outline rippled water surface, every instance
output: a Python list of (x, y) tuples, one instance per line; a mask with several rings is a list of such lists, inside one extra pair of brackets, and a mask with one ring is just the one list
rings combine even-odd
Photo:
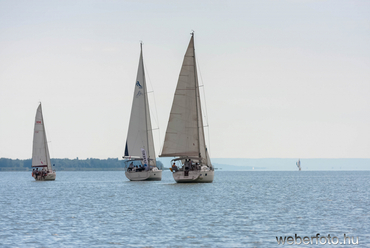
[[(312, 236), (317, 234), (336, 236), (342, 241), (343, 235), (359, 237), (359, 244), (355, 247), (370, 247), (370, 172), (257, 172), (228, 172), (216, 171), (214, 183), (208, 184), (176, 184), (169, 171), (163, 172), (162, 182), (129, 182), (122, 171), (100, 171), (96, 172), (57, 172), (57, 181), (37, 182), (31, 177), (31, 172), (0, 172), (0, 247), (278, 247), (275, 236)], [(298, 246), (308, 247), (302, 244)]]

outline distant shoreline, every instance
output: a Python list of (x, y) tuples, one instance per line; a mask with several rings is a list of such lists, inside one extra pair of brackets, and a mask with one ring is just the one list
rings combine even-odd
[[(51, 163), (56, 171), (124, 171), (127, 166), (127, 164), (124, 160), (120, 160), (117, 158), (100, 159), (90, 158), (81, 160), (77, 158), (75, 159), (51, 159)], [(25, 160), (16, 159), (0, 158), (0, 171), (32, 171), (32, 159), (23, 159)], [(163, 164), (159, 161), (157, 161), (157, 167), (161, 169), (163, 168)]]
[[(212, 163), (216, 170), (217, 171), (298, 171), (296, 164), (297, 159), (291, 158), (263, 158), (259, 159), (239, 158), (212, 158)], [(127, 165), (125, 161), (117, 158), (99, 159), (90, 158), (81, 160), (77, 158), (75, 159), (51, 159), (51, 163), (56, 165), (53, 167), (57, 171), (124, 171)], [(308, 159), (300, 158), (302, 171), (366, 171), (370, 170), (370, 158), (338, 158), (334, 159), (326, 158), (322, 159), (312, 158)], [(32, 171), (31, 163), (32, 163), (31, 159), (23, 159), (25, 160), (16, 159), (0, 158), (0, 171)], [(157, 165), (160, 169), (167, 170), (171, 162), (171, 158), (157, 158)]]

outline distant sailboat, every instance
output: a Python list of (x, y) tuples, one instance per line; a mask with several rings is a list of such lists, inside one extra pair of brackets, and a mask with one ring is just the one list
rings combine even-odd
[(163, 148), (160, 157), (177, 157), (170, 162), (173, 163), (171, 170), (175, 181), (179, 183), (190, 183), (194, 182), (201, 183), (209, 183), (213, 181), (214, 177), (214, 168), (211, 163), (205, 142), (202, 114), (197, 73), (195, 56), (194, 39), (194, 34), (193, 32), (185, 55), (180, 73), (174, 97), (169, 119)]
[(40, 103), (37, 109), (35, 120), (34, 131), (33, 142), (32, 165), (33, 169), (32, 176), (37, 180), (55, 180), (57, 174), (52, 169), (48, 147), (43, 117), (41, 103)]
[(301, 171), (301, 164), (300, 159), (296, 162), (297, 168), (298, 166), (299, 171)]
[[(161, 180), (162, 170), (159, 170), (156, 165), (156, 158), (155, 154), (152, 130), (149, 107), (147, 93), (142, 50), (142, 43), (140, 46), (141, 50), (137, 76), (136, 80), (129, 126), (125, 149), (125, 155), (123, 158), (130, 164), (126, 170), (125, 174), (128, 179), (132, 181), (155, 180)], [(140, 161), (139, 166), (134, 164)]]

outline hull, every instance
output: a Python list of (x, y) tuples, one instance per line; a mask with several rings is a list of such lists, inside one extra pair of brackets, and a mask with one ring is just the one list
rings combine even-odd
[(209, 171), (199, 170), (193, 170), (186, 173), (185, 171), (181, 171), (173, 172), (173, 176), (174, 180), (178, 183), (212, 183), (214, 178), (214, 171), (208, 170)]
[(143, 171), (139, 172), (133, 171), (126, 171), (125, 174), (127, 178), (131, 181), (146, 181), (144, 180), (151, 181), (160, 181), (162, 176), (162, 170), (158, 170), (154, 171), (150, 170), (151, 171)]
[(53, 172), (47, 173), (46, 176), (42, 177), (43, 176), (39, 175), (36, 177), (36, 175), (32, 173), (32, 176), (36, 179), (34, 180), (41, 181), (48, 181), (55, 180), (56, 178), (56, 174), (54, 170)]

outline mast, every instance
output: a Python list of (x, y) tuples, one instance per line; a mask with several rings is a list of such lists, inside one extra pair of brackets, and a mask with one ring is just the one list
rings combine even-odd
[(145, 74), (143, 58), (142, 43), (141, 41), (140, 45), (141, 53), (142, 72), (143, 76), (144, 90), (144, 104), (145, 120), (146, 134), (147, 148), (146, 146), (147, 153), (148, 165), (148, 167), (150, 163), (150, 159), (149, 142), (149, 136), (148, 132), (149, 132), (148, 128), (147, 107), (148, 102), (147, 95), (147, 91)]
[(196, 63), (195, 54), (194, 37), (194, 31), (190, 34), (192, 35), (193, 49), (194, 70), (195, 86), (195, 96), (196, 102), (195, 100), (196, 107), (197, 125), (197, 135), (198, 151), (199, 157), (201, 160), (200, 143), (199, 126), (199, 121), (198, 98), (199, 96), (198, 91), (199, 93), (198, 84), (197, 76)]
[[(197, 73), (197, 67), (195, 54), (194, 35), (194, 30), (191, 34), (193, 38), (193, 51), (194, 57), (193, 55), (194, 63), (194, 67), (195, 87), (196, 106), (197, 124), (197, 128), (198, 146), (198, 150), (200, 161), (198, 162), (201, 162), (202, 158), (200, 140), (201, 139), (203, 140), (204, 148), (204, 153), (203, 155), (208, 166), (208, 153), (205, 141), (203, 126), (202, 114), (201, 107), (200, 96), (199, 87), (199, 83)], [(199, 128), (202, 128), (202, 137), (200, 137), (200, 132)], [(199, 119), (201, 120), (200, 121), (202, 125), (199, 125)], [(199, 114), (200, 111), (200, 116)]]
[(41, 117), (43, 128), (44, 137), (45, 149), (46, 158), (47, 168), (50, 170), (52, 170), (50, 159), (50, 157), (48, 147), (46, 135), (46, 132), (44, 122), (42, 110), (41, 104), (40, 102)]

